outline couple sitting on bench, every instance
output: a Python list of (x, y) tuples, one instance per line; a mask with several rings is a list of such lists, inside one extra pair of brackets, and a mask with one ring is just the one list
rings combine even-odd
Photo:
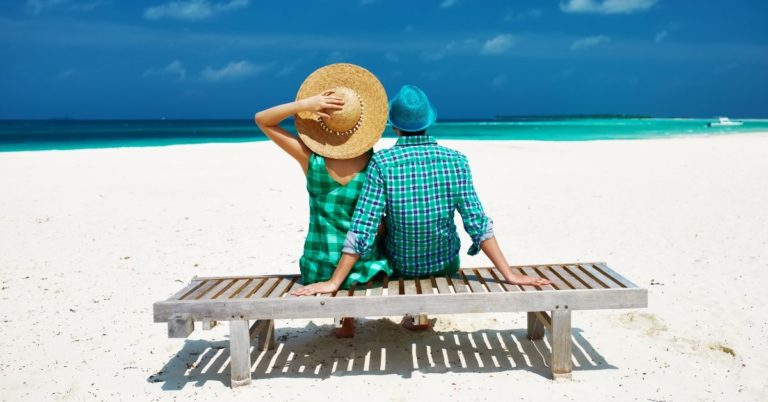
[[(333, 64), (316, 70), (303, 83), (295, 101), (258, 112), (255, 117), (256, 123), (266, 135), (299, 163), (306, 176), (310, 203), (310, 223), (300, 266), (303, 287), (291, 293), (299, 296), (333, 292), (381, 276), (412, 278), (454, 274), (460, 267), (460, 242), (454, 220), (454, 213), (457, 209), (472, 243), (467, 254), (474, 255), (482, 250), (509, 283), (527, 285), (547, 285), (549, 280), (513, 273), (497, 243), (491, 219), (486, 215), (475, 191), (467, 158), (459, 152), (439, 145), (425, 130), (436, 121), (436, 110), (423, 91), (407, 84), (388, 103), (384, 88), (375, 76), (363, 68), (349, 64)], [(394, 147), (373, 153), (373, 146), (383, 134), (388, 119), (399, 138)], [(346, 317), (336, 336), (347, 337), (354, 334), (353, 320)], [(294, 114), (298, 138), (279, 126), (282, 121)], [(427, 329), (428, 325), (417, 325), (406, 316), (402, 325), (411, 330)]]

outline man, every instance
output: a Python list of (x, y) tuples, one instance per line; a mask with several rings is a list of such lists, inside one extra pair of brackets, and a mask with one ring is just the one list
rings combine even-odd
[[(475, 191), (467, 159), (461, 152), (437, 145), (435, 138), (426, 135), (426, 129), (436, 121), (436, 111), (424, 92), (415, 86), (405, 85), (390, 103), (389, 119), (399, 138), (394, 147), (376, 153), (369, 162), (367, 179), (354, 213), (351, 226), (342, 249), (343, 254), (330, 280), (313, 284), (299, 289), (293, 294), (306, 295), (336, 291), (360, 256), (369, 254), (375, 246), (376, 235), (382, 218), (386, 227), (385, 247), (388, 258), (396, 275), (406, 277), (427, 277), (431, 275), (450, 275), (459, 269), (460, 242), (453, 217), (456, 210), (461, 214), (464, 228), (472, 240), (468, 255), (476, 255), (481, 249), (510, 284), (547, 285), (548, 280), (513, 273), (501, 251), (494, 235), (492, 221), (485, 213)], [(403, 325), (410, 329), (425, 329), (419, 326), (409, 325), (405, 319)]]

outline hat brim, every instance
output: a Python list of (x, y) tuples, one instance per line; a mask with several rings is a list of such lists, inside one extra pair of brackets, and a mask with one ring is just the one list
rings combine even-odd
[(295, 115), (295, 126), (301, 140), (314, 152), (325, 157), (337, 159), (349, 159), (360, 155), (371, 149), (381, 137), (386, 126), (388, 115), (388, 105), (386, 91), (376, 76), (367, 70), (356, 65), (345, 63), (338, 63), (325, 66), (316, 70), (308, 76), (302, 84), (296, 96), (296, 100), (307, 98), (337, 87), (347, 87), (357, 92), (363, 102), (364, 112), (360, 127), (353, 133), (349, 135), (336, 135), (325, 131), (320, 124), (319, 116), (313, 112), (301, 112)]
[[(393, 127), (398, 129), (402, 131), (411, 132), (416, 132), (421, 131), (426, 129), (432, 125), (436, 122), (437, 114), (435, 106), (429, 101), (429, 113), (423, 121), (416, 124), (409, 125), (402, 122), (397, 121), (397, 119), (393, 120), (391, 115), (388, 112), (388, 121)], [(392, 110), (391, 104), (394, 100), (394, 99), (389, 102), (389, 110)]]

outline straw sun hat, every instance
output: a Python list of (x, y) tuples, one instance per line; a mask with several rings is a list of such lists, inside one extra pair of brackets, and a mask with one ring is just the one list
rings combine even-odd
[(328, 91), (333, 91), (333, 96), (341, 97), (344, 101), (344, 109), (335, 111), (329, 111), (330, 118), (322, 118), (317, 113), (309, 111), (301, 112), (295, 115), (295, 126), (302, 141), (314, 152), (325, 157), (336, 159), (349, 159), (360, 155), (372, 148), (382, 135), (387, 122), (388, 108), (387, 96), (384, 88), (377, 78), (368, 70), (352, 64), (340, 63), (325, 66), (316, 70), (307, 77), (297, 93), (296, 101)]

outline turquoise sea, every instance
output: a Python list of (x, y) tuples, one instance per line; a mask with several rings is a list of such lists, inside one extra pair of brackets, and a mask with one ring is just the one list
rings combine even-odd
[[(0, 152), (15, 151), (93, 148), (156, 146), (179, 144), (262, 141), (267, 139), (250, 120), (6, 120), (0, 122)], [(659, 138), (694, 135), (725, 135), (737, 133), (768, 132), (768, 119), (745, 119), (742, 126), (709, 128), (705, 125), (713, 119), (612, 118), (513, 117), (502, 120), (487, 120), (441, 121), (429, 129), (429, 133), (439, 139), (478, 140), (517, 140), (574, 141)], [(396, 136), (388, 127), (384, 137)], [(285, 127), (293, 132), (293, 126), (289, 123)]]

